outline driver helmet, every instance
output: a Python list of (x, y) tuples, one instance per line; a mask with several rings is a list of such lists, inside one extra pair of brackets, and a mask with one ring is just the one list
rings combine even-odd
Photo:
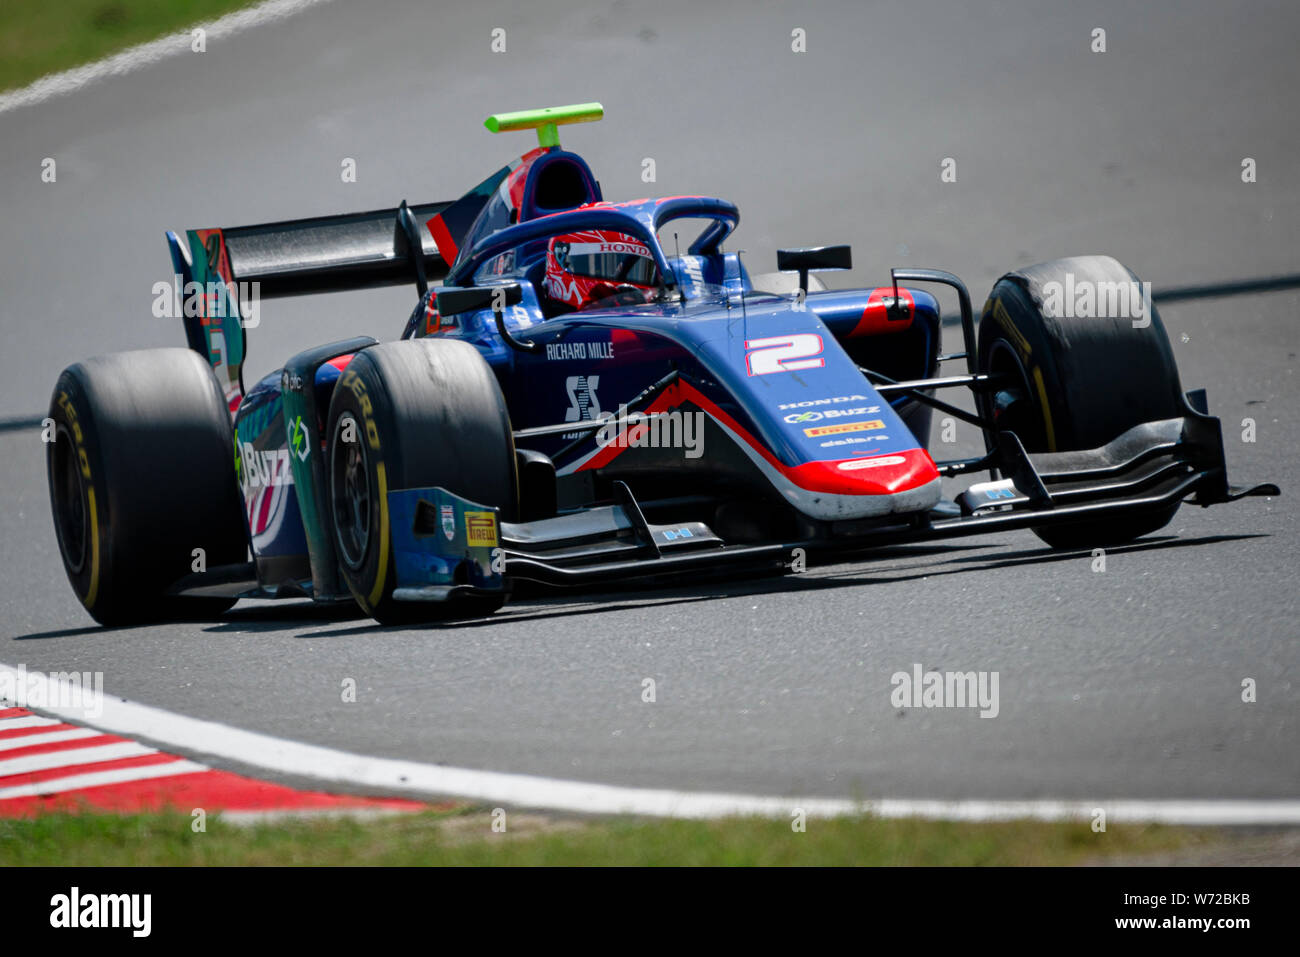
[(588, 230), (555, 237), (548, 242), (546, 262), (545, 291), (552, 300), (580, 309), (631, 288), (652, 293), (659, 284), (658, 270), (649, 247), (639, 239), (622, 233), (604, 230)]

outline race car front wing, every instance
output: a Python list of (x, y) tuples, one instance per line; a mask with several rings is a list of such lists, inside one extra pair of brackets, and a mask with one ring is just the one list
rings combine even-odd
[(505, 576), (565, 587), (676, 575), (714, 567), (791, 563), (797, 548), (810, 557), (846, 556), (884, 546), (1018, 529), (1082, 523), (1128, 515), (1171, 511), (1184, 503), (1206, 507), (1248, 496), (1277, 496), (1281, 492), (1273, 483), (1244, 488), (1228, 485), (1219, 419), (1205, 413), (1205, 395), (1199, 390), (1185, 395), (1185, 416), (1137, 425), (1100, 449), (1059, 453), (1027, 453), (1015, 433), (1001, 431), (987, 457), (949, 466), (949, 476), (988, 468), (1007, 477), (975, 484), (931, 512), (880, 519), (823, 523), (813, 535), (795, 540), (752, 545), (728, 545), (705, 524), (657, 525), (647, 522), (626, 484), (615, 483), (618, 502), (570, 515), (523, 524), (502, 523)]

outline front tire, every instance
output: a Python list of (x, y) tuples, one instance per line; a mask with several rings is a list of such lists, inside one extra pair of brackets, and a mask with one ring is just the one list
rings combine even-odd
[[(1169, 339), (1154, 304), (1136, 318), (1131, 307), (1125, 315), (1097, 315), (1100, 291), (1123, 288), (1131, 292), (1143, 288), (1134, 273), (1109, 256), (1086, 256), (1054, 260), (1004, 275), (993, 287), (979, 323), (977, 347), (981, 373), (1005, 376), (1012, 384), (988, 399), (986, 409), (1001, 430), (1015, 432), (1029, 452), (1059, 452), (1092, 449), (1104, 445), (1137, 424), (1182, 416), (1182, 389)], [(1177, 510), (1177, 504), (1169, 508), (1113, 519), (1034, 528), (1034, 532), (1049, 545), (1062, 549), (1122, 544), (1165, 526)], [(1093, 309), (1077, 308), (1075, 300), (1065, 301), (1071, 290), (1083, 290), (1087, 283), (1094, 290)]]
[(345, 581), (362, 609), (383, 624), (403, 624), (452, 617), (490, 614), (504, 605), (505, 597), (457, 598), (445, 603), (395, 601), (392, 596), (396, 582), (387, 508), (387, 491), (439, 486), (463, 498), (500, 509), (504, 518), (513, 518), (516, 509), (517, 483), (513, 435), (503, 395), (489, 366), (473, 347), (461, 341), (431, 338), (386, 343), (362, 351), (348, 364), (330, 403), (327, 453), (328, 489), (334, 544)]
[(47, 473), (55, 530), (65, 570), (78, 598), (97, 623), (122, 625), (153, 621), (213, 617), (230, 608), (235, 599), (167, 597), (167, 587), (191, 572), (199, 550), (206, 567), (244, 562), (247, 556), (245, 523), (233, 461), (233, 437), (230, 415), (211, 369), (196, 352), (178, 348), (126, 352), (89, 359), (65, 369), (56, 383), (48, 414), (53, 423), (53, 441), (47, 444)]

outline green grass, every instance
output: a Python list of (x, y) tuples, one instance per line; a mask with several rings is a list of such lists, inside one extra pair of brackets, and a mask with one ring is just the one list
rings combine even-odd
[(1105, 834), (1094, 833), (1087, 823), (1014, 822), (975, 824), (859, 817), (808, 821), (806, 833), (792, 832), (789, 822), (753, 819), (712, 821), (568, 820), (511, 814), (507, 833), (492, 833), (490, 815), (478, 809), (370, 819), (318, 819), (240, 826), (209, 816), (206, 833), (194, 833), (187, 814), (121, 816), (56, 814), (33, 819), (0, 821), (0, 866), (49, 865), (1065, 865), (1172, 852), (1212, 851), (1226, 841), (1223, 832), (1159, 826), (1112, 826)]
[(47, 73), (58, 72), (111, 55), (133, 45), (215, 19), (228, 12), (253, 4), (248, 0), (4, 0), (0, 5), (0, 91), (27, 85)]

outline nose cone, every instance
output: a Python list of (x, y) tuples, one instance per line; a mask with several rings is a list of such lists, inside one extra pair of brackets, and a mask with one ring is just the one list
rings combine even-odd
[(839, 460), (807, 462), (784, 471), (794, 488), (787, 490), (787, 496), (794, 506), (811, 517), (822, 519), (845, 519), (924, 510), (936, 505), (941, 495), (941, 479), (932, 459), (926, 450), (916, 448), (899, 452)]
[(834, 461), (819, 461), (806, 463), (789, 470), (792, 478), (806, 489), (848, 495), (891, 495), (925, 486), (939, 478), (939, 473), (929, 454), (920, 448), (903, 452)]

